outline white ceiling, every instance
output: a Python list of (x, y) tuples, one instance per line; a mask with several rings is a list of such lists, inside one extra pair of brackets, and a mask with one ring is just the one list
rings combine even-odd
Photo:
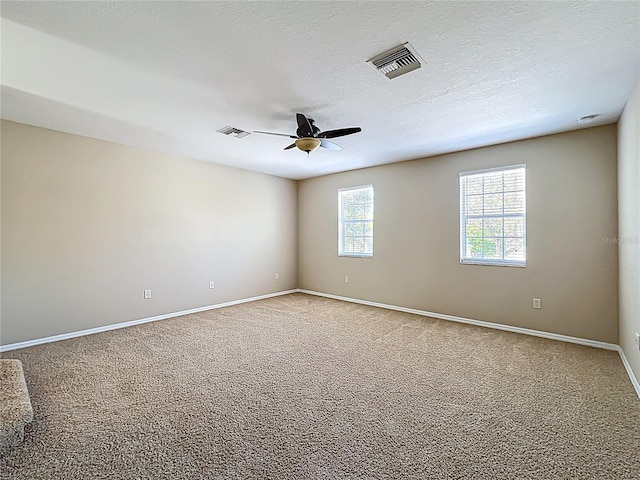
[[(601, 114), (593, 125), (616, 122), (637, 78), (640, 61), (640, 2), (226, 2), (1, 2), (2, 21), (1, 112), (5, 119), (296, 179), (405, 160), (580, 128), (576, 119), (588, 114)], [(338, 152), (319, 149), (308, 157), (298, 150), (282, 151), (290, 142), (287, 138), (253, 134), (241, 140), (215, 132), (227, 124), (244, 130), (296, 133), (295, 112), (311, 116), (322, 130), (360, 126), (363, 132), (334, 140), (344, 148)], [(421, 69), (390, 81), (375, 72), (365, 60), (408, 40), (426, 62)]]

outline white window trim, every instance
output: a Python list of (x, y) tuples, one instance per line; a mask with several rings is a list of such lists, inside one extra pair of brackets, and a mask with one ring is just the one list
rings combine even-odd
[(521, 169), (525, 169), (525, 192), (523, 221), (523, 242), (524, 260), (519, 260), (491, 259), (465, 258), (462, 254), (463, 244), (467, 237), (462, 233), (466, 231), (466, 216), (462, 216), (462, 203), (459, 204), (460, 222), (459, 242), (460, 264), (469, 265), (497, 266), (526, 268), (527, 264), (527, 241), (526, 218), (527, 214), (526, 203), (526, 184), (527, 180), (526, 169), (526, 164), (513, 165), (469, 171), (459, 172), (458, 186), (459, 190), (459, 202), (461, 202), (460, 179), (466, 176), (502, 171)]
[(375, 190), (373, 184), (366, 184), (350, 187), (345, 187), (337, 189), (338, 195), (337, 209), (338, 211), (337, 251), (339, 257), (346, 257), (359, 258), (372, 259), (374, 254), (373, 251), (370, 253), (341, 253), (341, 249), (342, 217), (340, 198), (340, 192), (349, 191), (365, 188), (372, 188), (372, 205), (373, 213), (375, 210)]

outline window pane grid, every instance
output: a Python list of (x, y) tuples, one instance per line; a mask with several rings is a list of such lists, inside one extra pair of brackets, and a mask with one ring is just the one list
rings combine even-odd
[(460, 173), (460, 193), (461, 263), (485, 263), (509, 265), (525, 265), (526, 260), (525, 241), (525, 165), (485, 171)]
[(349, 189), (338, 190), (339, 209), (338, 230), (339, 235), (338, 244), (338, 254), (342, 256), (352, 256), (371, 257), (373, 253), (373, 186), (366, 186)]

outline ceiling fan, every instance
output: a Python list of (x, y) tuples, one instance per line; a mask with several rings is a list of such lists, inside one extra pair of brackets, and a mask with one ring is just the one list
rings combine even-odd
[(320, 147), (326, 148), (333, 151), (341, 150), (341, 147), (334, 143), (326, 140), (330, 138), (334, 138), (361, 132), (361, 128), (357, 127), (329, 130), (322, 132), (315, 124), (313, 119), (307, 117), (301, 113), (297, 113), (296, 118), (298, 127), (295, 135), (258, 131), (254, 131), (254, 133), (282, 136), (295, 139), (293, 143), (283, 149), (286, 150), (296, 147), (308, 154)]

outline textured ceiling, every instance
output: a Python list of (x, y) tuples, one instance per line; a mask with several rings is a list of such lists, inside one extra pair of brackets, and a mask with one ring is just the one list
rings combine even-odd
[[(617, 121), (637, 77), (640, 60), (640, 2), (47, 2), (1, 2), (2, 73), (1, 114), (6, 119), (296, 179), (422, 157), (579, 128), (577, 119), (588, 114), (601, 114), (593, 125)], [(242, 129), (294, 133), (296, 111), (313, 117), (322, 130), (360, 125), (362, 133), (334, 140), (344, 148), (338, 152), (321, 149), (308, 156), (298, 150), (282, 151), (289, 139), (255, 134), (242, 139), (220, 135), (216, 130), (228, 125)], [(391, 81), (376, 73), (365, 60), (408, 40), (426, 62), (422, 68)]]

